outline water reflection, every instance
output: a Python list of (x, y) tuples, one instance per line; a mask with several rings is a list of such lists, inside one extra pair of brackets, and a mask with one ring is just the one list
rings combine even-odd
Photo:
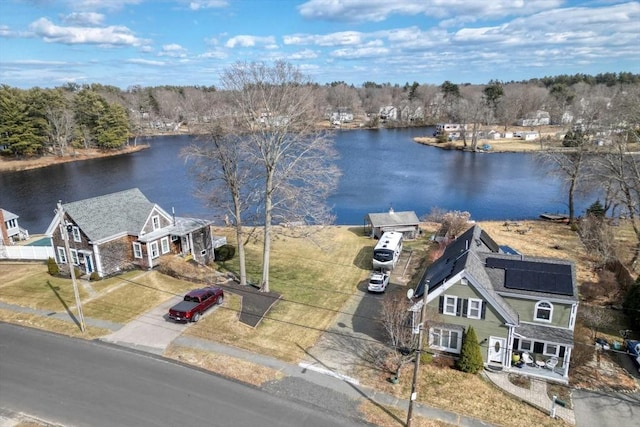
[[(531, 155), (521, 153), (477, 154), (443, 150), (418, 144), (412, 141), (413, 136), (431, 135), (432, 128), (413, 129), (337, 131), (335, 138), (340, 157), (337, 163), (343, 172), (337, 191), (328, 201), (334, 208), (338, 224), (361, 224), (366, 213), (386, 211), (391, 205), (395, 210), (413, 210), (421, 217), (433, 207), (470, 211), (473, 219), (516, 219), (535, 218), (542, 212), (566, 212), (565, 197), (558, 181), (541, 171)], [(219, 213), (208, 208), (193, 195), (194, 183), (178, 153), (194, 139), (188, 136), (169, 136), (150, 139), (152, 148), (127, 155), (56, 165), (42, 169), (0, 174), (0, 207), (20, 215), (20, 224), (34, 233), (44, 232), (52, 219), (57, 200), (68, 202), (137, 187), (151, 200), (170, 212), (173, 207), (178, 215), (216, 219)], [(584, 201), (579, 201), (577, 213), (585, 210)]]

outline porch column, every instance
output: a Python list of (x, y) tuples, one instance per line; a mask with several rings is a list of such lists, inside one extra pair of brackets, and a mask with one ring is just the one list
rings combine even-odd
[(563, 375), (564, 378), (568, 379), (569, 366), (571, 354), (571, 349), (570, 347), (566, 347), (564, 360), (563, 363), (564, 372)]
[(102, 264), (98, 245), (94, 244), (92, 245), (93, 249), (95, 264), (95, 272), (96, 270), (101, 277), (105, 276), (104, 275), (104, 272)]

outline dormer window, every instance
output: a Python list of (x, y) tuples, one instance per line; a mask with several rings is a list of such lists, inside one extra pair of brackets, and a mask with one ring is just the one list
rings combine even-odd
[(534, 320), (546, 322), (552, 322), (553, 305), (547, 301), (539, 301), (535, 307)]
[(152, 217), (152, 224), (153, 230), (156, 230), (160, 228), (160, 219), (158, 215)]

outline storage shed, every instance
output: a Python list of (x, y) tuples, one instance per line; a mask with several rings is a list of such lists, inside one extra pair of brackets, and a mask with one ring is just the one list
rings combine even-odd
[(374, 238), (379, 238), (384, 232), (391, 231), (402, 232), (404, 239), (415, 239), (418, 235), (420, 231), (419, 224), (419, 219), (414, 211), (395, 212), (392, 207), (388, 212), (382, 213), (370, 213), (365, 216), (365, 232)]

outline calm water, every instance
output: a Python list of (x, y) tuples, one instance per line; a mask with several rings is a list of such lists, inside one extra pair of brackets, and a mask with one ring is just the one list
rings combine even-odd
[[(476, 220), (537, 218), (541, 212), (566, 213), (566, 198), (559, 182), (541, 171), (531, 155), (520, 153), (488, 154), (448, 151), (421, 145), (412, 141), (412, 137), (432, 134), (431, 128), (345, 131), (336, 133), (336, 143), (340, 156), (339, 165), (343, 173), (337, 192), (328, 200), (337, 215), (337, 224), (361, 224), (367, 212), (384, 212), (391, 206), (397, 211), (412, 210), (421, 216), (438, 207), (450, 210), (468, 210)], [(188, 135), (152, 138), (150, 149), (127, 155), (57, 165), (28, 171), (0, 174), (0, 207), (20, 215), (20, 224), (32, 233), (43, 233), (52, 219), (57, 201), (70, 202), (135, 187), (139, 188), (151, 200), (170, 212), (173, 206), (177, 215), (215, 218), (215, 214), (192, 195), (193, 183), (178, 152), (193, 140)], [(578, 202), (578, 215), (593, 200)]]

